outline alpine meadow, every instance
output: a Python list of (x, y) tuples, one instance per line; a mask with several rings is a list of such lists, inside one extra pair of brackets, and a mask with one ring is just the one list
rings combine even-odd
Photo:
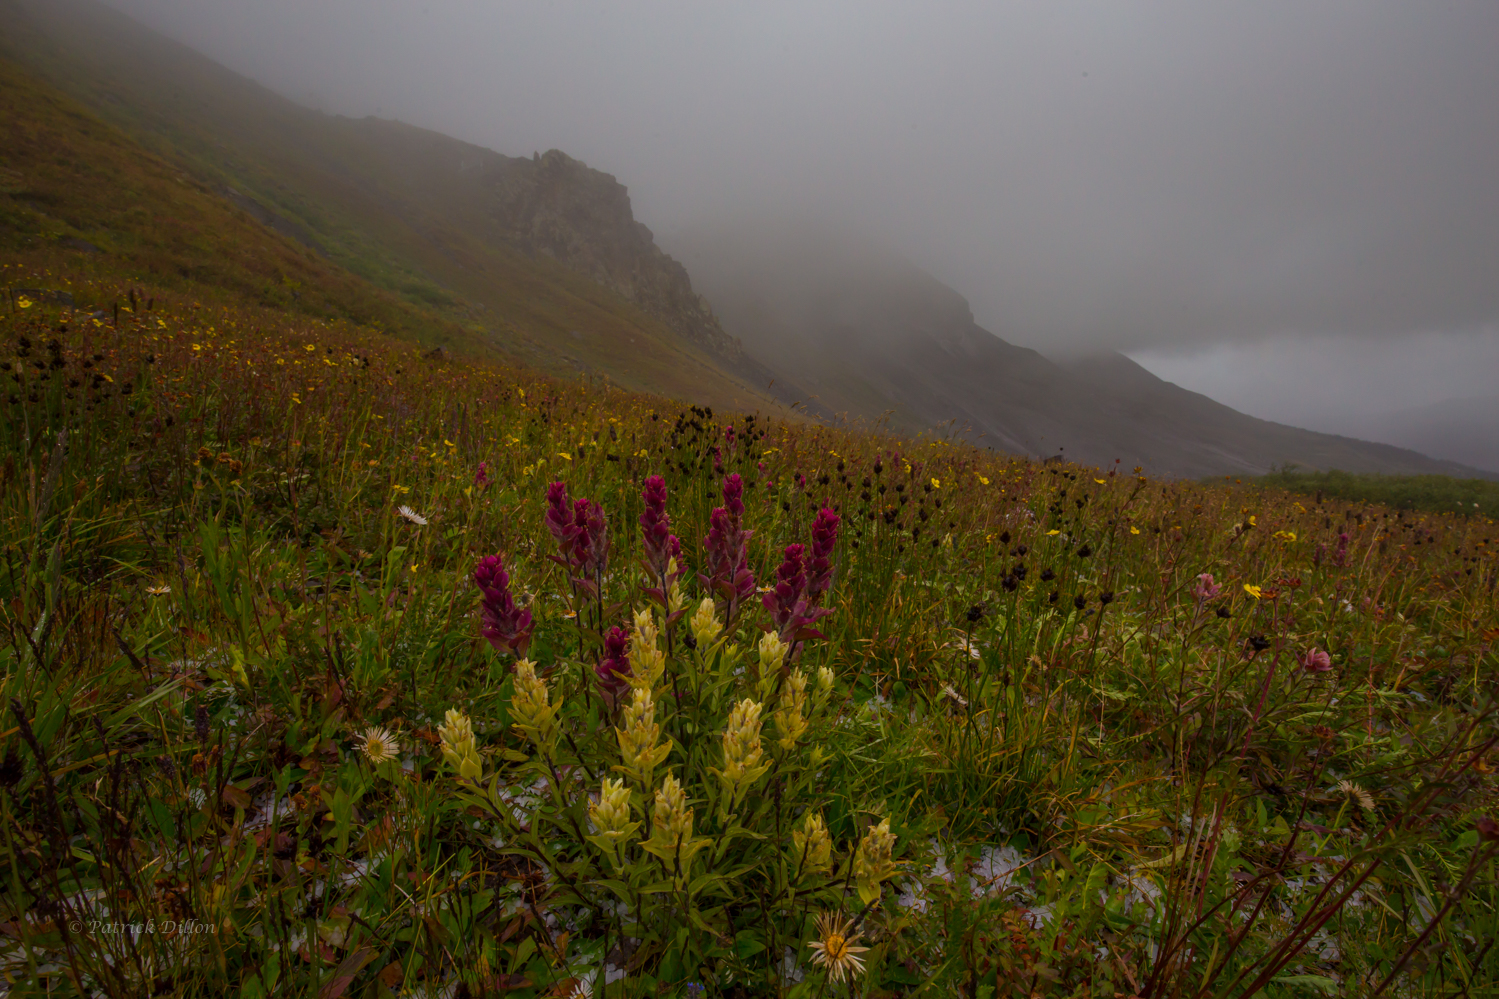
[[(952, 424), (924, 434), (790, 404), (694, 296), (689, 333), (654, 297), (627, 295), (555, 254), (488, 248), (430, 213), (428, 227), (501, 294), (436, 293), (406, 276), (419, 243), (348, 236), (361, 213), (333, 197), (276, 221), (191, 151), (181, 152), (18, 57), (0, 60), (0, 361), (0, 994), (18, 996), (617, 997), (1099, 997), (1487, 996), (1499, 979), (1499, 538), (1493, 482), (1298, 471), (1173, 479), (1124, 459), (1095, 466), (996, 451)], [(516, 185), (594, 172), (551, 153), (497, 166)], [(62, 61), (37, 34), (11, 41)]]

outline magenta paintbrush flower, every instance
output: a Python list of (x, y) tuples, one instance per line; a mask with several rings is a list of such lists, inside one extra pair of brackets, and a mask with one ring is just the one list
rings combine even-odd
[(588, 590), (596, 590), (598, 579), (606, 572), (610, 545), (607, 532), (607, 524), (602, 507), (596, 502), (582, 498), (570, 501), (565, 483), (559, 482), (550, 483), (547, 494), (547, 507), (544, 520), (557, 545), (560, 554), (551, 559), (568, 568), (574, 583)]
[(670, 520), (667, 510), (667, 490), (663, 476), (655, 475), (647, 478), (641, 496), (644, 508), (638, 520), (642, 528), (645, 563), (649, 571), (663, 587), (670, 585), (669, 570), (671, 560), (676, 558), (680, 572), (681, 561), (679, 540), (670, 532)]
[(519, 657), (524, 656), (533, 631), (533, 620), (530, 611), (517, 607), (510, 590), (510, 581), (499, 554), (482, 558), (474, 570), (473, 577), (482, 595), (481, 616), (481, 634), (498, 651), (508, 651)]
[(631, 668), (628, 656), (628, 633), (623, 629), (616, 626), (609, 629), (605, 636), (605, 652), (603, 657), (595, 668), (595, 672), (600, 688), (613, 700), (628, 687), (628, 678), (631, 674)]
[(566, 484), (559, 481), (550, 483), (547, 492), (547, 509), (544, 519), (546, 525), (553, 537), (566, 564), (570, 564), (572, 552), (579, 530), (575, 524)]
[(811, 559), (808, 572), (807, 600), (816, 604), (831, 585), (833, 572), (831, 557), (837, 541), (841, 518), (829, 508), (822, 507), (814, 524)]
[(704, 588), (721, 596), (727, 602), (726, 621), (732, 622), (739, 605), (755, 591), (754, 575), (748, 564), (747, 542), (754, 532), (743, 530), (743, 485), (740, 475), (736, 473), (725, 478), (723, 489), (724, 505), (713, 509), (710, 515), (710, 531), (703, 541), (707, 573), (698, 576)]
[(800, 544), (791, 544), (785, 548), (783, 561), (777, 570), (777, 582), (762, 598), (763, 605), (771, 614), (776, 631), (783, 634), (797, 612), (799, 606), (805, 607), (806, 574), (803, 556), (804, 546)]
[(474, 480), (474, 485), (479, 488), (487, 487), (491, 482), (488, 473), (488, 467), (487, 462), (481, 462), (478, 464)]

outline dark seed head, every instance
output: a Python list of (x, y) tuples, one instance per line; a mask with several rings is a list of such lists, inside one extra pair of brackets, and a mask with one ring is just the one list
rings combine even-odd
[(985, 613), (984, 605), (980, 603), (970, 607), (967, 613), (966, 618), (969, 623), (976, 623), (981, 620)]
[(1226, 606), (1219, 606), (1216, 611), (1217, 616), (1220, 618), (1227, 619), (1231, 617), (1231, 613)]
[(1074, 597), (1073, 604), (1076, 609), (1081, 610), (1085, 608), (1087, 604), (1086, 596), (1080, 593)]
[(1106, 605), (1112, 602), (1114, 598), (1112, 591), (1105, 591), (1099, 594), (1100, 603)]
[(23, 774), (21, 759), (14, 744), (7, 749), (3, 762), (0, 762), (0, 787), (13, 788), (20, 780)]

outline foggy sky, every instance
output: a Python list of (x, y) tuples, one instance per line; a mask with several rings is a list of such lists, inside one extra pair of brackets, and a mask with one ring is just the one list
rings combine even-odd
[[(500, 3), (495, 0), (110, 0), (124, 10), (294, 99), (343, 114), (394, 117), (516, 155), (557, 146), (628, 185), (637, 216), (664, 238), (709, 219), (809, 212), (858, 225), (969, 297), (979, 323), (1009, 340), (1055, 354), (1102, 345), (1163, 359), (1189, 388), (1210, 385), (1227, 357), (1258, 358), (1244, 369), (1272, 381), (1314, 356), (1330, 362), (1354, 347), (1397, 357), (1417, 342), (1449, 353), (1422, 368), (1452, 371), (1490, 356), (1499, 316), (1499, 3), (1249, 2), (1239, 4), (891, 3)], [(1440, 373), (1403, 386), (1422, 398), (1444, 392)], [(1363, 392), (1347, 364), (1329, 366), (1345, 394)]]

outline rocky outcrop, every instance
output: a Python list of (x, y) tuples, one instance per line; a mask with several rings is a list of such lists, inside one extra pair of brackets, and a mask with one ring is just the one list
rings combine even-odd
[(725, 332), (706, 301), (695, 292), (685, 268), (656, 245), (651, 229), (634, 219), (627, 189), (611, 175), (592, 169), (557, 149), (528, 159), (496, 156), (486, 161), (482, 181), (490, 193), (490, 220), (510, 245), (531, 256), (545, 255), (615, 292), (685, 337), (737, 363), (745, 355), (741, 343)]

